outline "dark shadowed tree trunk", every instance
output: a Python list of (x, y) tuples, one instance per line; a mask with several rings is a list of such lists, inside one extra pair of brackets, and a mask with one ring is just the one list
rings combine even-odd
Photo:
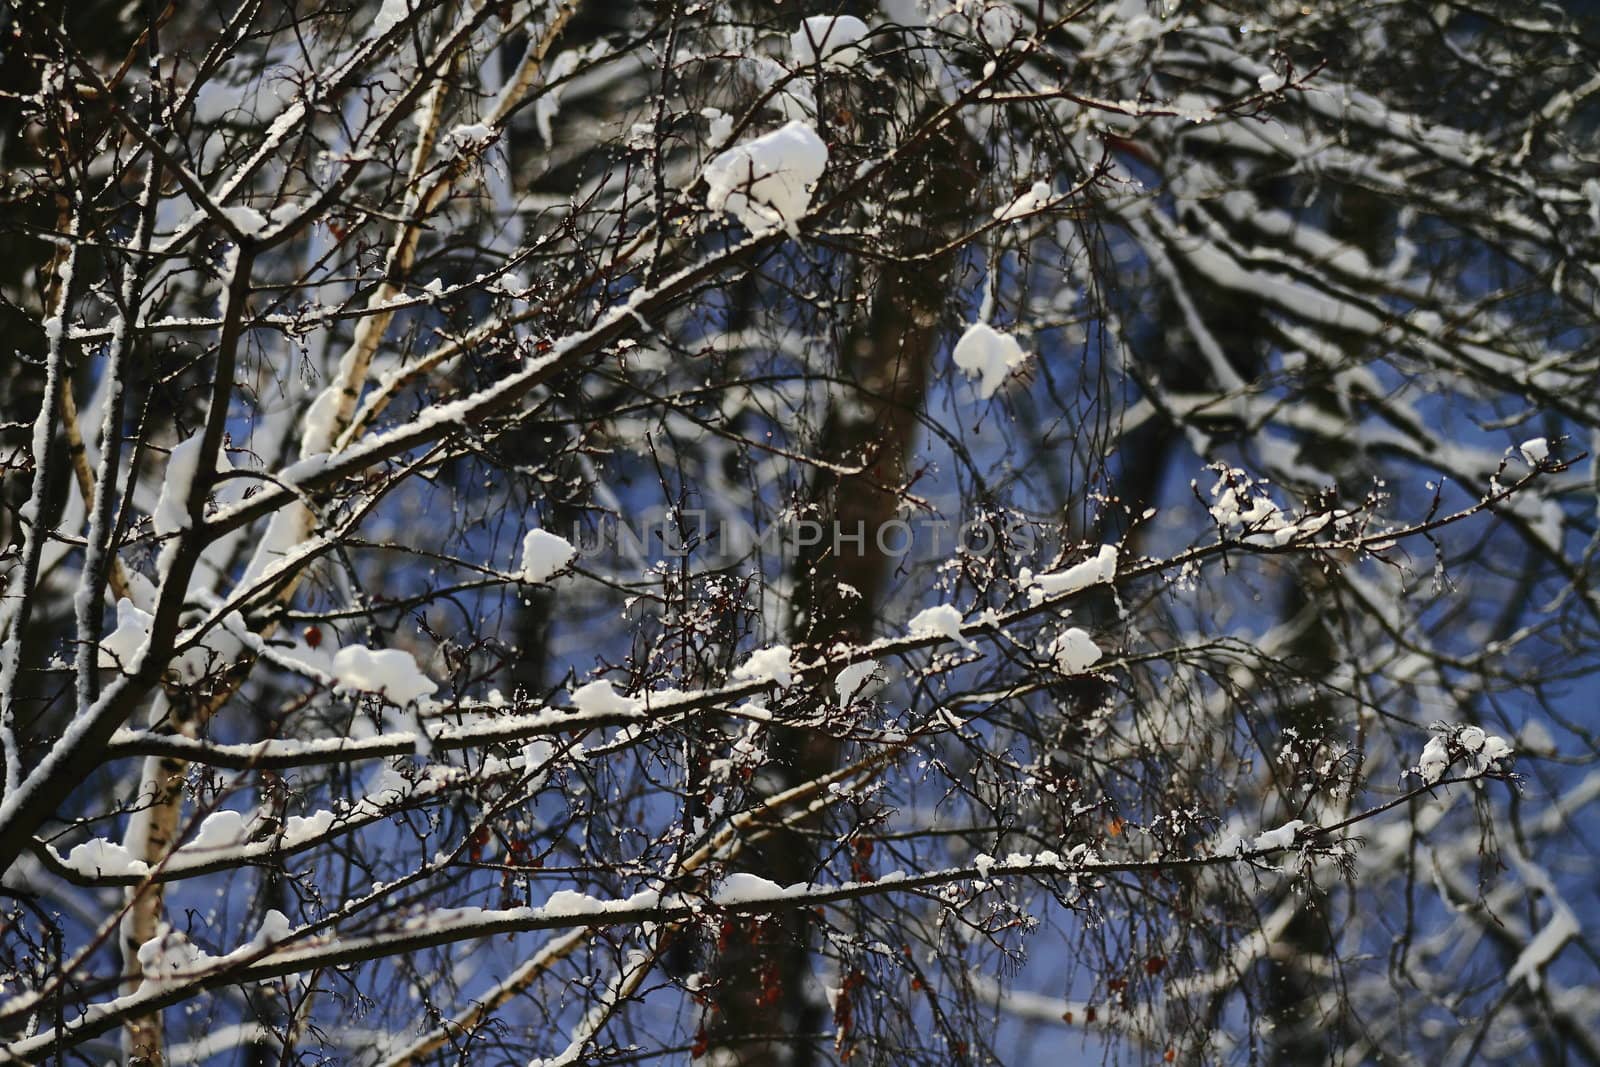
[[(976, 149), (962, 134), (946, 132), (906, 164), (909, 172), (926, 178), (918, 212), (886, 235), (892, 254), (864, 271), (859, 283), (870, 294), (865, 315), (843, 338), (837, 360), (841, 380), (817, 445), (820, 459), (849, 473), (818, 472), (811, 487), (811, 519), (821, 525), (822, 539), (799, 552), (794, 571), (793, 639), (808, 659), (827, 659), (831, 646), (869, 641), (880, 629), (880, 612), (906, 540), (885, 525), (906, 512), (906, 488), (932, 366), (953, 328), (948, 301), (961, 254), (953, 240), (970, 217), (969, 191), (976, 179)], [(827, 1004), (810, 971), (811, 924), (808, 912), (795, 911), (751, 929), (748, 942), (732, 944), (716, 962), (717, 987), (711, 1004), (713, 1043), (726, 1046), (743, 1064), (817, 1063), (829, 1016)], [(759, 841), (748, 860), (748, 870), (783, 885), (813, 880), (822, 862), (814, 824), (776, 830)], [(771, 748), (777, 765), (787, 769), (780, 788), (815, 779), (839, 766), (841, 743), (821, 730), (787, 728), (775, 731)]]

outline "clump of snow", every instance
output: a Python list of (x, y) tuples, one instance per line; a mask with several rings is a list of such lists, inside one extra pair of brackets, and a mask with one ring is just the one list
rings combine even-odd
[(127, 598), (119, 598), (116, 609), (117, 624), (114, 630), (100, 640), (98, 663), (103, 668), (119, 668), (126, 672), (133, 670), (139, 652), (148, 640), (153, 619), (151, 614), (140, 609)]
[(874, 675), (879, 665), (876, 660), (866, 660), (846, 667), (837, 673), (834, 684), (841, 706), (859, 695), (864, 695), (869, 688)]
[(1029, 189), (1010, 203), (995, 209), (992, 216), (997, 220), (1006, 221), (1031, 214), (1047, 205), (1051, 199), (1053, 191), (1048, 181), (1038, 181)]
[(552, 893), (539, 910), (548, 917), (593, 914), (603, 911), (606, 903), (587, 894), (571, 890), (560, 890)]
[(1486, 763), (1490, 763), (1510, 758), (1515, 755), (1515, 750), (1505, 738), (1495, 735), (1491, 735), (1486, 738), (1483, 748), (1478, 754), (1479, 758)]
[(223, 216), (246, 237), (259, 235), (265, 232), (270, 224), (268, 218), (256, 209), (246, 206), (230, 206), (222, 209)]
[(734, 118), (716, 107), (707, 107), (700, 110), (700, 115), (709, 121), (708, 137), (712, 144), (724, 144), (732, 133)]
[(1337, 517), (1342, 512), (1334, 511), (1302, 517), (1298, 522), (1288, 522), (1271, 531), (1271, 541), (1277, 545), (1283, 545), (1298, 539), (1304, 540), (1312, 537)]
[(980, 397), (986, 400), (992, 397), (1011, 372), (1026, 361), (1027, 355), (1013, 336), (997, 331), (987, 324), (979, 322), (969, 326), (957, 342), (952, 353), (952, 358), (957, 367), (963, 370), (968, 378), (980, 377), (977, 387)]
[(1459, 761), (1469, 763), (1471, 774), (1480, 775), (1500, 768), (1500, 764), (1516, 755), (1513, 746), (1503, 737), (1490, 734), (1477, 725), (1467, 725), (1457, 728), (1453, 735), (1439, 733), (1429, 739), (1411, 772), (1421, 778), (1425, 784), (1432, 785), (1441, 780), (1452, 765)]
[(1096, 584), (1111, 583), (1115, 580), (1119, 554), (1117, 547), (1109, 544), (1100, 546), (1096, 555), (1062, 571), (1038, 575), (1025, 568), (1019, 574), (1020, 582), (1028, 591), (1031, 604), (1037, 605), (1044, 600), (1077, 592)]
[(94, 838), (74, 846), (62, 860), (65, 866), (81, 874), (93, 876), (142, 875), (148, 872), (148, 866), (144, 861), (133, 858), (132, 854), (122, 845), (102, 838)]
[[(188, 498), (199, 463), (199, 452), (203, 444), (203, 435), (196, 434), (173, 447), (169, 455), (162, 487), (152, 519), (156, 533), (163, 535), (175, 533), (189, 527)], [(225, 455), (219, 450), (217, 460), (219, 473), (231, 469)]]
[(290, 816), (285, 820), (281, 843), (283, 847), (287, 848), (321, 838), (332, 829), (336, 821), (336, 814), (329, 810), (323, 809), (307, 816)]
[(201, 824), (194, 838), (185, 848), (195, 850), (217, 850), (230, 848), (245, 842), (248, 837), (247, 820), (244, 814), (234, 810), (222, 809), (208, 814)]
[(841, 66), (851, 66), (861, 57), (861, 48), (853, 47), (868, 34), (868, 26), (854, 15), (832, 16), (811, 16), (803, 20), (799, 30), (790, 36), (790, 50), (795, 65), (808, 66), (821, 60)]
[(552, 743), (542, 738), (535, 738), (522, 747), (521, 752), (524, 773), (532, 775), (529, 784), (529, 788), (536, 791), (543, 786), (548, 777), (550, 761), (555, 757), (555, 749)]
[(945, 637), (957, 641), (970, 650), (976, 646), (961, 634), (962, 615), (953, 605), (945, 604), (927, 608), (911, 618), (907, 625), (909, 633), (914, 637), (927, 637), (936, 636)]
[(466, 149), (471, 149), (479, 147), (493, 140), (495, 135), (493, 130), (487, 125), (483, 123), (471, 123), (454, 126), (446, 135), (446, 139)]
[(1265, 831), (1257, 835), (1252, 844), (1252, 850), (1259, 851), (1286, 848), (1293, 845), (1301, 829), (1308, 825), (1304, 820), (1294, 819), (1275, 829)]
[(754, 235), (782, 226), (794, 233), (796, 224), (809, 208), (812, 190), (826, 168), (828, 148), (810, 125), (797, 119), (776, 130), (715, 155), (703, 172), (708, 186), (707, 207), (714, 211), (725, 211), (734, 216)]
[(1536, 467), (1548, 459), (1550, 453), (1549, 442), (1545, 437), (1536, 437), (1523, 442), (1518, 446), (1521, 456), (1530, 467)]
[(287, 940), (294, 928), (293, 923), (278, 909), (269, 909), (263, 916), (261, 924), (251, 942), (252, 947), (266, 947)]
[(609, 680), (601, 679), (586, 684), (571, 693), (572, 703), (580, 713), (598, 715), (631, 713), (639, 708), (640, 700), (617, 693)]
[(1257, 82), (1259, 89), (1265, 93), (1273, 93), (1283, 88), (1286, 83), (1285, 76), (1273, 71), (1267, 71), (1258, 77)]
[(777, 883), (762, 877), (747, 873), (739, 872), (730, 874), (724, 879), (714, 896), (715, 902), (726, 905), (773, 899), (781, 897), (784, 891)]
[(521, 578), (532, 585), (542, 583), (564, 570), (571, 564), (577, 553), (575, 547), (564, 538), (543, 530), (536, 529), (529, 532), (523, 540), (520, 568)]
[(210, 957), (191, 941), (183, 932), (172, 928), (167, 922), (158, 925), (155, 935), (140, 945), (137, 955), (140, 970), (146, 981), (157, 982), (191, 974)]
[(411, 704), (436, 691), (438, 685), (421, 671), (410, 653), (395, 649), (374, 650), (360, 645), (352, 645), (340, 649), (332, 659), (332, 672), (341, 690), (377, 693), (392, 703), (402, 706)]
[(1438, 782), (1444, 775), (1451, 763), (1446, 741), (1442, 736), (1435, 736), (1427, 742), (1413, 770), (1429, 785)]
[(372, 24), (372, 32), (373, 36), (381, 37), (407, 17), (409, 12), (406, 0), (384, 0)]
[(1159, 39), (1168, 29), (1168, 22), (1150, 17), (1149, 11), (1144, 10), (1144, 0), (1125, 0), (1109, 10), (1112, 26), (1101, 51), (1109, 51), (1124, 45), (1137, 45)]
[(1060, 672), (1067, 675), (1082, 674), (1101, 658), (1102, 652), (1087, 632), (1075, 627), (1065, 631), (1056, 638), (1050, 649), (1051, 656)]
[(789, 688), (793, 682), (793, 666), (791, 648), (785, 645), (778, 645), (753, 652), (745, 662), (735, 669), (732, 676), (735, 682), (762, 680), (770, 680), (782, 688)]
[(1023, 21), (1019, 12), (1009, 3), (989, 3), (975, 22), (976, 36), (992, 49), (999, 50), (1009, 45), (1022, 33)]
[(1223, 527), (1263, 528), (1263, 532), (1274, 530), (1282, 524), (1280, 508), (1271, 500), (1263, 484), (1257, 482), (1241, 469), (1221, 467), (1217, 480), (1210, 491), (1214, 501), (1208, 508), (1216, 522)]

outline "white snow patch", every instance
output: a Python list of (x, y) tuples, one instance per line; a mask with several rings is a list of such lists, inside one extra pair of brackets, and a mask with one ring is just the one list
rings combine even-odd
[(1283, 88), (1286, 83), (1285, 76), (1273, 71), (1267, 71), (1258, 77), (1257, 82), (1259, 89), (1265, 93), (1273, 93)]
[(739, 872), (730, 874), (724, 879), (714, 897), (717, 903), (727, 905), (780, 898), (784, 891), (777, 883), (762, 877), (747, 873)]
[(1082, 674), (1101, 658), (1102, 652), (1087, 631), (1074, 627), (1065, 631), (1056, 638), (1050, 649), (1051, 656), (1062, 673), (1068, 675)]
[(565, 87), (564, 79), (571, 75), (586, 58), (598, 58), (609, 51), (609, 47), (603, 39), (586, 49), (564, 50), (553, 59), (542, 73), (546, 88), (534, 103), (535, 122), (543, 143), (547, 145), (553, 145), (553, 124), (558, 114)]
[(529, 532), (523, 540), (520, 570), (522, 579), (531, 584), (543, 583), (568, 567), (577, 555), (575, 547), (566, 539), (543, 530), (536, 529)]
[(521, 752), (524, 773), (532, 774), (528, 788), (535, 791), (542, 788), (548, 777), (550, 763), (555, 755), (555, 749), (552, 743), (542, 738), (536, 738), (522, 747)]
[(604, 910), (606, 902), (580, 892), (571, 890), (560, 890), (551, 894), (539, 909), (545, 916), (553, 917), (595, 914)]
[(952, 353), (953, 362), (970, 378), (981, 377), (976, 388), (981, 398), (986, 400), (992, 397), (1011, 372), (1026, 361), (1027, 355), (1013, 336), (997, 331), (987, 324), (982, 322), (970, 325), (957, 342)]
[(997, 220), (1006, 221), (1031, 214), (1045, 207), (1051, 200), (1053, 191), (1048, 181), (1038, 181), (1027, 191), (1008, 204), (995, 209), (992, 216)]
[(185, 850), (217, 850), (230, 848), (246, 842), (248, 835), (247, 820), (244, 814), (233, 810), (221, 809), (208, 814), (199, 827), (193, 840), (185, 846)]
[(402, 21), (409, 15), (409, 11), (406, 0), (384, 0), (372, 24), (372, 36), (381, 37)]
[(127, 598), (120, 598), (116, 605), (117, 625), (113, 631), (100, 640), (98, 663), (103, 668), (119, 668), (126, 673), (133, 670), (140, 652), (148, 640), (154, 616), (138, 608)]
[(724, 144), (732, 133), (734, 118), (716, 107), (707, 107), (700, 110), (701, 116), (707, 119), (709, 123), (708, 136), (710, 143), (717, 145)]
[[(152, 520), (156, 533), (163, 535), (175, 533), (189, 527), (188, 498), (199, 463), (199, 451), (203, 443), (203, 435), (197, 433), (172, 448), (169, 455), (161, 490)], [(219, 449), (217, 460), (219, 473), (232, 469), (225, 456)]]
[(754, 235), (782, 226), (794, 232), (796, 223), (808, 211), (813, 187), (823, 174), (828, 158), (827, 147), (811, 126), (797, 119), (778, 129), (718, 154), (705, 166), (704, 177), (708, 185), (707, 206), (714, 211), (725, 211), (734, 216)]
[(861, 49), (853, 47), (869, 33), (867, 25), (860, 19), (850, 15), (836, 16), (810, 16), (802, 21), (800, 29), (790, 36), (790, 47), (793, 61), (796, 65), (807, 66), (816, 63), (819, 59), (841, 66), (851, 66), (861, 57)]
[(293, 923), (278, 909), (269, 909), (263, 916), (261, 924), (251, 942), (251, 947), (265, 947), (276, 944), (288, 939), (294, 928)]
[(1223, 527), (1243, 526), (1265, 533), (1270, 533), (1283, 525), (1281, 510), (1269, 497), (1263, 483), (1254, 481), (1242, 469), (1222, 469), (1211, 490), (1215, 502), (1208, 508), (1216, 522)]
[(352, 645), (340, 649), (332, 659), (332, 672), (342, 690), (378, 693), (394, 704), (405, 706), (435, 692), (438, 685), (420, 670), (410, 653), (396, 649), (375, 650), (361, 645)]
[(245, 236), (256, 236), (266, 231), (269, 226), (269, 219), (256, 209), (245, 206), (232, 206), (221, 209), (223, 216)]
[(839, 671), (835, 678), (834, 684), (841, 706), (858, 696), (865, 696), (872, 687), (873, 677), (879, 665), (876, 660), (866, 660), (848, 666)]
[(465, 149), (472, 149), (487, 144), (495, 138), (495, 132), (486, 124), (480, 122), (457, 125), (448, 131), (446, 139)]
[(733, 673), (734, 682), (762, 680), (770, 680), (782, 688), (789, 688), (793, 682), (793, 666), (791, 648), (785, 645), (779, 645), (753, 652)]
[[(324, 809), (307, 816), (290, 816), (285, 820), (281, 843), (284, 849), (321, 838), (332, 829), (336, 821), (335, 812)], [(367, 805), (364, 799), (360, 804)]]
[(1516, 754), (1513, 747), (1505, 738), (1495, 735), (1488, 735), (1484, 740), (1482, 748), (1475, 754), (1480, 770), (1487, 770), (1491, 764), (1510, 758)]
[(210, 956), (191, 942), (183, 932), (174, 929), (165, 921), (158, 925), (156, 934), (138, 948), (137, 957), (141, 972), (147, 982), (159, 982), (193, 974), (196, 968), (208, 961)]
[(1028, 588), (1030, 603), (1036, 605), (1044, 600), (1077, 592), (1096, 584), (1114, 582), (1120, 553), (1115, 545), (1102, 545), (1094, 556), (1062, 571), (1035, 576), (1025, 568), (1020, 575), (1022, 584)]
[(305, 457), (327, 452), (332, 448), (340, 402), (340, 389), (336, 386), (329, 386), (322, 391), (313, 402), (304, 418), (301, 441), (301, 454)]
[(1541, 437), (1536, 437), (1523, 442), (1518, 446), (1521, 456), (1530, 467), (1535, 467), (1549, 458), (1550, 451), (1548, 439)]
[(617, 693), (609, 680), (601, 679), (586, 684), (571, 693), (572, 702), (580, 713), (598, 715), (632, 713), (640, 707), (639, 699)]
[(144, 861), (133, 858), (132, 854), (123, 845), (101, 838), (94, 838), (77, 845), (62, 859), (63, 864), (78, 873), (91, 876), (142, 875), (148, 872), (148, 866)]
[(969, 649), (975, 649), (975, 645), (961, 634), (962, 615), (957, 608), (947, 604), (927, 608), (911, 618), (907, 624), (908, 630), (913, 637), (923, 637), (942, 636), (956, 641)]
[(1451, 762), (1446, 741), (1442, 736), (1433, 736), (1426, 744), (1413, 771), (1421, 777), (1425, 783), (1431, 785), (1442, 779)]
[(1304, 820), (1294, 819), (1275, 829), (1265, 831), (1257, 835), (1252, 844), (1252, 850), (1259, 851), (1287, 848), (1293, 845), (1300, 830), (1308, 825)]

